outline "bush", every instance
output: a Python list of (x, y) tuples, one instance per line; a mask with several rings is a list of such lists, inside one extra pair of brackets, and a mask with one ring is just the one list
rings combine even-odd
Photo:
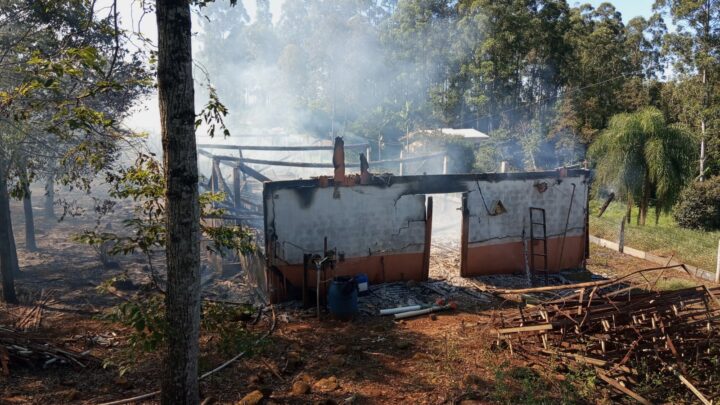
[(673, 217), (680, 227), (684, 228), (697, 229), (708, 231), (716, 230), (720, 230), (720, 176), (715, 176), (703, 182), (694, 182), (683, 190), (678, 201), (673, 209)]

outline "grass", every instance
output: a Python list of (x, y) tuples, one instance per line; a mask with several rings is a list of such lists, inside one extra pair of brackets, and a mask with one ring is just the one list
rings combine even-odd
[[(715, 272), (718, 244), (720, 237), (720, 232), (707, 232), (680, 228), (669, 214), (662, 214), (657, 225), (655, 223), (654, 209), (649, 213), (645, 227), (636, 225), (637, 208), (633, 208), (633, 219), (630, 224), (625, 223), (625, 246), (649, 252), (659, 256), (668, 257), (673, 255), (676, 260), (692, 265), (711, 272)], [(624, 204), (613, 202), (608, 208), (601, 218), (596, 217), (603, 201), (593, 200), (590, 203), (590, 234), (596, 236), (616, 242), (619, 238), (620, 221), (626, 213)]]

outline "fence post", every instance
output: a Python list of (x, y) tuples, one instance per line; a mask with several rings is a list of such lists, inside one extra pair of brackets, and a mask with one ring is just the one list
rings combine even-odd
[(626, 216), (624, 216), (621, 221), (618, 248), (618, 252), (623, 253), (624, 251), (624, 236), (625, 228)]
[(716, 265), (715, 282), (716, 283), (720, 283), (720, 239), (718, 242), (718, 249)]

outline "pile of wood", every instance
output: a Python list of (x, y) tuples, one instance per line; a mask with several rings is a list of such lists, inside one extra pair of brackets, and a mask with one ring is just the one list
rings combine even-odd
[(86, 353), (80, 353), (59, 347), (43, 341), (42, 337), (26, 333), (0, 327), (0, 372), (6, 376), (10, 374), (12, 367), (19, 366), (39, 367), (44, 368), (53, 365), (70, 365), (84, 368), (93, 363), (98, 363), (96, 359)]
[(599, 378), (621, 392), (642, 403), (651, 403), (631, 389), (637, 382), (638, 373), (634, 365), (642, 364), (651, 369), (672, 372), (702, 403), (711, 403), (703, 392), (708, 392), (713, 381), (693, 381), (687, 370), (691, 367), (695, 370), (703, 367), (702, 355), (719, 344), (720, 288), (693, 287), (670, 291), (655, 291), (649, 288), (654, 285), (645, 273), (649, 272), (637, 272), (647, 282), (640, 288), (623, 280), (607, 281), (590, 287), (577, 285), (564, 286), (571, 294), (511, 310), (500, 311), (494, 321), (498, 336), (498, 344), (539, 364), (548, 364), (551, 357), (581, 363), (595, 367)]

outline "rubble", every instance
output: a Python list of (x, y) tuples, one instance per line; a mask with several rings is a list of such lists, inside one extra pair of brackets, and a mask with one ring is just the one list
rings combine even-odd
[[(617, 390), (642, 403), (651, 403), (633, 391), (638, 371), (633, 365), (642, 362), (653, 370), (670, 370), (702, 403), (709, 403), (702, 393), (707, 381), (693, 381), (685, 366), (691, 361), (695, 367), (704, 367), (697, 357), (719, 343), (717, 333), (720, 310), (720, 287), (708, 288), (700, 286), (670, 291), (656, 291), (654, 287), (669, 267), (639, 270), (622, 279), (557, 286), (535, 288), (535, 292), (562, 289), (570, 294), (557, 298), (542, 300), (535, 305), (494, 311), (492, 323), (497, 333), (496, 347), (503, 347), (533, 363), (547, 365), (554, 358), (594, 367), (599, 378)], [(641, 284), (631, 283), (630, 275), (644, 280)], [(660, 276), (651, 276), (660, 271)]]
[(91, 356), (87, 353), (80, 353), (52, 345), (46, 342), (40, 337), (30, 334), (16, 331), (2, 327), (0, 327), (0, 371), (5, 375), (9, 375), (11, 371), (11, 364), (18, 363), (44, 368), (54, 364), (57, 365), (70, 365), (85, 368), (91, 363), (99, 363), (99, 361)]

